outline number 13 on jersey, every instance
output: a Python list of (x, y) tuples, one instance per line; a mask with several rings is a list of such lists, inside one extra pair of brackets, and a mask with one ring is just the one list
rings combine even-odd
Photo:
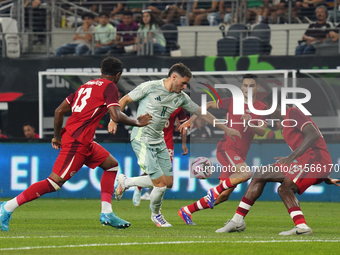
[[(89, 99), (91, 95), (92, 89), (93, 88), (81, 88), (78, 92), (76, 96), (76, 99), (74, 104), (72, 108), (72, 112), (81, 112), (83, 110), (87, 103), (87, 99)], [(78, 105), (79, 99), (80, 101), (80, 105)]]

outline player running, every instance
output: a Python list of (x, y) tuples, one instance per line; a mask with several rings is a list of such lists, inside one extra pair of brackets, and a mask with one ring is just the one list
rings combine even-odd
[[(175, 125), (176, 118), (178, 118), (178, 120), (180, 124), (184, 123), (187, 119), (185, 111), (181, 108), (179, 107), (171, 114), (168, 120), (165, 124), (165, 126), (163, 130), (165, 143), (168, 150), (170, 156), (171, 162), (173, 161), (174, 151), (174, 145), (173, 136)], [(136, 186), (136, 187), (134, 191), (132, 201), (135, 206), (139, 206), (141, 201), (141, 199), (142, 187)], [(186, 134), (181, 133), (182, 143), (182, 147), (183, 151), (182, 155), (187, 155), (188, 151), (188, 149), (186, 145)], [(151, 189), (149, 189), (143, 196), (147, 194), (148, 196), (151, 191)]]
[[(332, 172), (332, 161), (323, 137), (316, 125), (309, 116), (304, 115), (301, 110), (293, 107), (288, 108), (285, 116), (281, 115), (281, 95), (278, 95), (278, 106), (276, 110), (272, 115), (272, 119), (286, 120), (282, 132), (284, 139), (293, 152), (289, 156), (275, 159), (280, 159), (271, 167), (258, 168), (240, 203), (232, 220), (229, 220), (223, 228), (216, 230), (217, 233), (228, 232), (239, 232), (245, 230), (246, 226), (244, 219), (256, 200), (260, 197), (267, 182), (279, 182), (278, 192), (290, 215), (294, 222), (295, 226), (292, 230), (282, 232), (278, 235), (312, 235), (312, 229), (308, 227), (300, 207), (299, 202), (295, 194), (301, 195), (309, 186), (318, 184), (324, 181), (328, 184), (333, 184), (340, 186), (337, 179), (331, 179), (327, 176)], [(271, 93), (265, 98), (268, 109), (272, 104), (272, 95)], [(297, 163), (293, 162), (295, 159)]]
[[(118, 185), (115, 191), (116, 199), (120, 200), (125, 190), (133, 186), (148, 187), (153, 187), (150, 197), (150, 205), (152, 213), (151, 220), (159, 227), (171, 227), (172, 225), (166, 221), (160, 211), (164, 194), (167, 188), (171, 188), (173, 184), (173, 177), (171, 160), (163, 138), (163, 128), (172, 113), (179, 107), (198, 115), (212, 125), (216, 118), (209, 113), (206, 115), (201, 115), (201, 110), (198, 105), (191, 101), (188, 95), (183, 92), (192, 77), (190, 69), (181, 63), (172, 66), (169, 71), (167, 79), (156, 80), (143, 83), (137, 87), (119, 101), (122, 110), (129, 103), (136, 101), (140, 101), (137, 113), (139, 114), (148, 112), (154, 117), (151, 124), (142, 128), (133, 128), (131, 139), (132, 147), (138, 159), (138, 163), (142, 170), (146, 172), (149, 176), (141, 176), (132, 178), (128, 178), (122, 174), (118, 176)], [(226, 132), (229, 137), (236, 136), (241, 137), (240, 133), (233, 129), (228, 128), (224, 125), (219, 125), (219, 127)], [(114, 133), (115, 126), (111, 121), (109, 129)]]
[[(256, 75), (250, 74), (245, 74), (242, 79), (241, 89), (244, 96), (244, 105), (245, 113), (242, 115), (235, 115), (233, 112), (233, 98), (225, 98), (215, 104), (213, 101), (207, 103), (207, 109), (212, 108), (222, 109), (226, 111), (226, 117), (228, 127), (236, 129), (242, 134), (242, 138), (231, 139), (224, 135), (223, 139), (218, 143), (216, 155), (219, 162), (226, 169), (233, 169), (233, 171), (222, 171), (219, 177), (220, 181), (220, 185), (209, 190), (207, 195), (196, 202), (190, 205), (182, 207), (178, 213), (179, 215), (187, 225), (195, 225), (192, 220), (192, 213), (209, 208), (213, 209), (214, 205), (227, 201), (234, 188), (240, 183), (246, 182), (253, 174), (249, 171), (243, 171), (248, 166), (245, 162), (247, 154), (255, 134), (262, 136), (264, 135), (267, 127), (266, 116), (259, 116), (249, 111), (248, 104), (248, 88), (252, 88), (252, 93), (253, 105), (255, 109), (262, 110), (266, 109), (265, 104), (255, 99), (259, 86)], [(189, 121), (183, 124), (180, 128), (181, 130), (194, 122), (197, 116), (193, 116)], [(251, 119), (263, 120), (254, 122)], [(243, 119), (244, 125), (240, 124)], [(232, 123), (237, 123), (239, 124), (230, 124)]]
[[(23, 204), (29, 202), (38, 198), (45, 194), (57, 191), (67, 181), (81, 169), (84, 164), (91, 168), (101, 167), (104, 171), (101, 180), (101, 195), (102, 207), (100, 217), (100, 222), (104, 225), (108, 225), (117, 228), (126, 228), (130, 226), (130, 223), (117, 217), (112, 211), (111, 200), (113, 195), (115, 178), (118, 170), (118, 162), (112, 155), (101, 146), (93, 141), (95, 130), (104, 114), (109, 111), (111, 118), (116, 121), (123, 124), (142, 127), (151, 123), (152, 117), (148, 114), (139, 116), (137, 120), (128, 117), (120, 111), (120, 106), (118, 100), (118, 92), (116, 84), (119, 80), (122, 72), (122, 62), (116, 58), (108, 57), (101, 62), (101, 72), (102, 74), (100, 79), (92, 80), (79, 87), (77, 91), (67, 97), (55, 111), (54, 124), (54, 137), (52, 140), (52, 147), (56, 149), (62, 148), (55, 163), (51, 174), (47, 179), (33, 184), (16, 197), (6, 202), (0, 203), (0, 226), (2, 231), (9, 231), (9, 220), (13, 211)], [(62, 129), (64, 114), (72, 110), (72, 114), (68, 119), (63, 130)]]

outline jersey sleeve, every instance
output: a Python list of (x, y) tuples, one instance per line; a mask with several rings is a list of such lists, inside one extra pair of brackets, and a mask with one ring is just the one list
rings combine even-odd
[(69, 105), (72, 105), (75, 95), (76, 91), (75, 93), (70, 94), (65, 100)]
[(225, 98), (221, 99), (221, 102), (219, 99), (217, 103), (217, 108), (220, 109), (225, 109), (227, 112), (229, 109), (229, 107), (231, 102), (231, 98)]
[(178, 116), (178, 118), (180, 122), (181, 123), (185, 122), (187, 119), (186, 114), (184, 109), (180, 108), (180, 110), (177, 116)]
[(183, 100), (181, 105), (179, 106), (182, 108), (188, 111), (188, 112), (195, 113), (199, 108), (199, 107), (196, 103), (192, 101), (188, 95), (186, 93), (182, 92), (183, 94)]
[(107, 85), (103, 93), (103, 96), (106, 103), (107, 107), (108, 108), (112, 106), (120, 106), (118, 100), (118, 90), (116, 85), (112, 82), (108, 84)]
[(128, 94), (131, 98), (134, 101), (138, 101), (145, 97), (148, 92), (149, 88), (150, 90), (151, 84), (148, 82), (144, 83), (143, 83), (138, 86), (130, 92)]
[(290, 125), (292, 126), (296, 125), (295, 128), (299, 129), (302, 133), (303, 128), (308, 124), (311, 123), (312, 125), (312, 122), (310, 118), (302, 113), (303, 112), (296, 108), (291, 108), (288, 114), (288, 119), (290, 119)]

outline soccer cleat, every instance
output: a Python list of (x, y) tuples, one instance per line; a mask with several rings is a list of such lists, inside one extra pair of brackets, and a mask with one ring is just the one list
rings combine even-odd
[(157, 227), (172, 227), (172, 225), (165, 220), (162, 214), (157, 214), (159, 215), (153, 215), (151, 216), (151, 220), (155, 223)]
[(244, 231), (246, 228), (246, 224), (244, 220), (243, 219), (241, 223), (236, 223), (236, 222), (232, 220), (228, 220), (225, 224), (225, 226), (215, 231), (217, 233), (224, 233), (239, 232)]
[(215, 202), (218, 196), (218, 195), (214, 190), (214, 188), (213, 188), (209, 189), (209, 190), (207, 194), (207, 201), (208, 205), (212, 210), (214, 206), (214, 204)]
[(126, 189), (125, 185), (125, 181), (127, 178), (124, 174), (120, 174), (117, 179), (118, 180), (118, 184), (116, 189), (115, 190), (115, 197), (118, 202), (121, 198), (122, 198), (123, 194)]
[(139, 189), (137, 186), (134, 191), (133, 197), (132, 201), (133, 199), (133, 203), (135, 206), (139, 206), (141, 202), (141, 197), (142, 189)]
[(302, 228), (295, 226), (292, 230), (286, 231), (282, 231), (284, 232), (279, 233), (279, 235), (285, 235), (283, 236), (292, 235), (312, 235), (313, 233), (312, 229), (308, 227), (309, 228)]
[(104, 225), (102, 226), (108, 225), (113, 227), (117, 229), (122, 229), (130, 227), (131, 224), (130, 223), (126, 221), (121, 219), (118, 217), (112, 212), (113, 213), (101, 213), (100, 216), (100, 222)]
[(148, 191), (146, 192), (141, 196), (141, 200), (150, 200), (150, 193), (152, 193)]
[(192, 222), (191, 215), (187, 214), (183, 209), (182, 207), (178, 212), (178, 215), (182, 218), (186, 225), (196, 225), (196, 224)]
[(7, 202), (3, 202), (1, 203), (0, 204), (0, 227), (1, 231), (9, 231), (9, 220), (12, 219), (11, 216), (12, 212), (9, 212), (4, 209), (4, 207)]

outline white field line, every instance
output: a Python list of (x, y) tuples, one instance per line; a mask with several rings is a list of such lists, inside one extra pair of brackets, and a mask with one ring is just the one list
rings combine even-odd
[(185, 244), (214, 243), (271, 243), (300, 243), (323, 242), (340, 242), (340, 239), (325, 239), (297, 240), (293, 239), (291, 240), (263, 240), (245, 241), (247, 240), (241, 241), (181, 241), (159, 242), (148, 242), (136, 243), (138, 242), (130, 243), (102, 243), (71, 245), (49, 246), (16, 247), (10, 248), (1, 248), (0, 251), (22, 250), (41, 249), (49, 249), (72, 248), (92, 247), (105, 246), (118, 246), (141, 245), (153, 245), (176, 244)]

